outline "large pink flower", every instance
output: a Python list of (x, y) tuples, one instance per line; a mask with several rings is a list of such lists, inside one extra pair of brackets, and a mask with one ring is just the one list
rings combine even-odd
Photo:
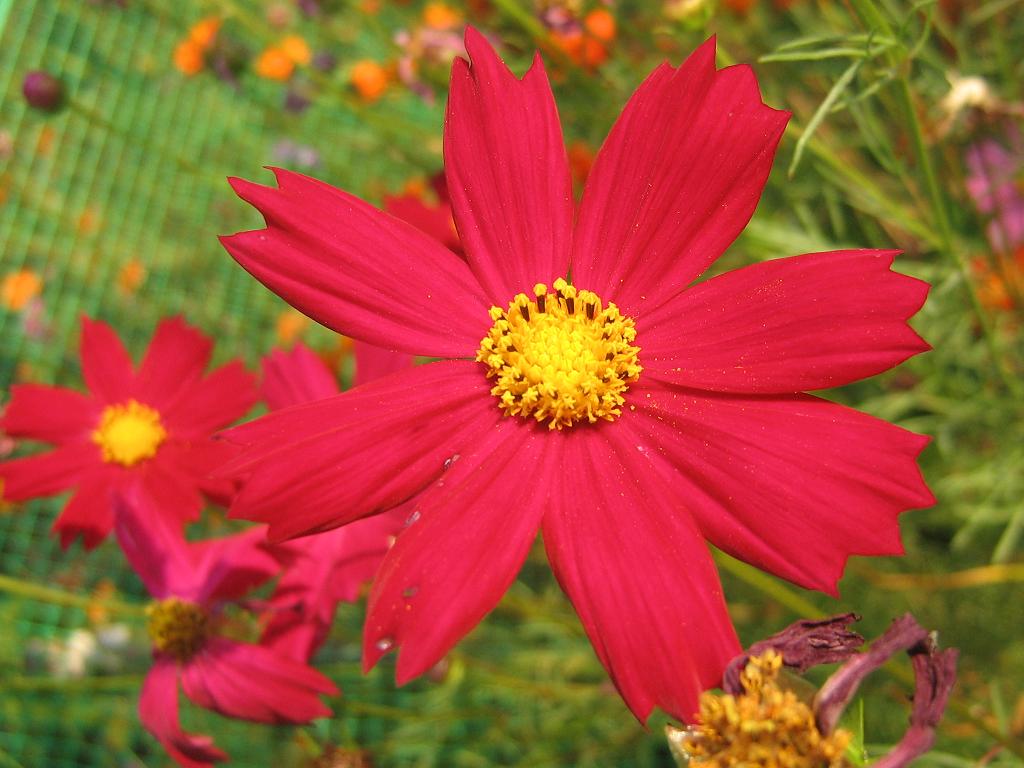
[(470, 29), (465, 38), (472, 61), (455, 60), (445, 128), (446, 174), (466, 262), (410, 226), (325, 183), (277, 170), (278, 189), (234, 179), (235, 191), (263, 213), (268, 227), (223, 238), (226, 248), (248, 271), (298, 308), (338, 332), (392, 349), (446, 359), (398, 373), (325, 401), (272, 414), (229, 433), (248, 448), (232, 469), (251, 476), (232, 507), (235, 515), (269, 523), (272, 539), (340, 525), (405, 503), (409, 521), (375, 577), (364, 636), (364, 664), (371, 667), (390, 648), (400, 648), (396, 676), (401, 683), (427, 670), (499, 601), (540, 531), (556, 577), (571, 599), (603, 664), (633, 712), (644, 720), (655, 705), (686, 720), (739, 647), (705, 541), (805, 587), (833, 592), (849, 555), (900, 553), (898, 513), (934, 503), (915, 462), (927, 438), (802, 392), (836, 386), (881, 372), (928, 347), (905, 323), (924, 302), (927, 284), (891, 271), (893, 251), (852, 250), (779, 259), (692, 283), (736, 238), (755, 208), (788, 116), (764, 105), (749, 67), (715, 68), (713, 40), (701, 46), (681, 67), (659, 66), (633, 95), (596, 158), (575, 223), (566, 153), (551, 90), (540, 59), (520, 81), (506, 68), (480, 34)]
[(81, 370), (90, 394), (39, 384), (15, 385), (0, 425), (9, 435), (56, 444), (54, 451), (0, 463), (3, 498), (16, 501), (51, 495), (73, 488), (77, 490), (53, 526), (65, 548), (79, 535), (88, 549), (97, 545), (113, 527), (113, 491), (141, 485), (155, 502), (154, 511), (175, 526), (197, 519), (203, 504), (201, 491), (226, 502), (235, 489), (208, 476), (232, 451), (209, 436), (246, 414), (257, 398), (255, 379), (237, 360), (206, 374), (213, 346), (211, 340), (177, 317), (161, 321), (137, 371), (122, 344), (109, 325), (82, 316)]
[[(362, 586), (372, 578), (403, 522), (392, 512), (357, 521), (349, 525), (294, 541), (287, 548), (294, 559), (281, 576), (269, 601), (269, 620), (262, 635), (261, 644), (297, 659), (308, 661), (328, 636), (338, 602), (355, 602)], [(334, 376), (328, 368), (310, 349), (299, 343), (289, 352), (275, 350), (263, 359), (262, 396), (272, 410), (336, 396), (339, 390)], [(368, 381), (412, 365), (412, 357), (355, 342), (356, 382)]]
[(155, 600), (148, 610), (154, 662), (144, 682), (139, 704), (140, 720), (180, 765), (193, 768), (228, 759), (209, 737), (183, 732), (178, 715), (178, 681), (190, 701), (224, 715), (262, 723), (303, 723), (331, 713), (318, 696), (339, 692), (330, 680), (298, 660), (261, 645), (238, 642), (221, 633), (225, 607), (280, 572), (279, 560), (267, 550), (263, 526), (229, 537), (187, 544), (178, 532), (166, 526), (152, 524), (152, 502), (137, 488), (115, 496), (117, 508), (116, 535), (125, 555)]

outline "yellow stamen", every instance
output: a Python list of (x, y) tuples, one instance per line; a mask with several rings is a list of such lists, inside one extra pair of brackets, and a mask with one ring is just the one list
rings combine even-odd
[(92, 434), (92, 439), (101, 449), (103, 461), (129, 467), (154, 456), (167, 435), (157, 411), (132, 399), (126, 403), (108, 406), (102, 411), (98, 425)]
[(210, 624), (209, 617), (205, 610), (198, 604), (172, 597), (152, 603), (147, 608), (147, 629), (155, 649), (173, 656), (180, 661), (186, 661), (201, 649), (210, 633)]
[(548, 421), (549, 429), (561, 429), (583, 420), (593, 423), (601, 419), (612, 421), (620, 415), (625, 393), (643, 371), (638, 361), (639, 347), (633, 345), (636, 335), (633, 318), (622, 316), (613, 302), (604, 307), (600, 298), (592, 292), (575, 288), (562, 279), (557, 279), (550, 294), (545, 284), (534, 285), (533, 300), (521, 293), (512, 298), (507, 311), (492, 306), (490, 315), (494, 323), (481, 343), (476, 360), (486, 364), (488, 377), (497, 379), (490, 392), (498, 398), (506, 414), (534, 418), (539, 422)]
[(848, 764), (844, 756), (852, 735), (841, 729), (824, 736), (817, 728), (812, 710), (791, 691), (780, 688), (777, 678), (782, 664), (782, 657), (770, 649), (761, 656), (751, 658), (740, 678), (745, 692), (737, 696), (705, 692), (700, 699), (699, 723), (682, 737), (682, 746), (695, 768), (732, 768), (737, 765), (754, 768), (842, 768)]

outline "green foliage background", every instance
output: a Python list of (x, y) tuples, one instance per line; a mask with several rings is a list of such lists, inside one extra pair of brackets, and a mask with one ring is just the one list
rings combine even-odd
[[(941, 104), (955, 73), (984, 76), (1002, 104), (1021, 104), (1024, 12), (1015, 0), (970, 3), (798, 0), (785, 11), (764, 0), (742, 15), (707, 1), (682, 20), (669, 18), (662, 3), (621, 0), (613, 9), (621, 27), (610, 60), (594, 73), (547, 50), (567, 138), (597, 147), (625, 100), (650, 68), (665, 57), (676, 63), (711, 32), (719, 34), (720, 63), (753, 62), (768, 104), (795, 112), (758, 213), (719, 267), (840, 246), (901, 247), (897, 268), (932, 282), (932, 297), (913, 323), (936, 349), (888, 374), (828, 395), (936, 438), (921, 462), (940, 504), (903, 517), (906, 558), (852, 561), (838, 602), (793, 588), (721, 557), (726, 592), (743, 642), (753, 642), (801, 616), (856, 610), (869, 637), (907, 609), (962, 653), (960, 681), (934, 753), (922, 765), (1021, 764), (1024, 753), (1024, 647), (1021, 604), (1024, 467), (1021, 306), (1007, 312), (978, 304), (974, 258), (991, 258), (984, 225), (964, 191), (964, 149), (987, 136), (1002, 136), (1009, 116), (969, 109), (950, 121)], [(78, 318), (82, 312), (111, 322), (139, 355), (160, 316), (179, 313), (217, 339), (217, 361), (240, 356), (252, 365), (276, 343), (275, 321), (287, 307), (232, 263), (215, 236), (260, 225), (225, 185), (228, 174), (266, 180), (276, 144), (285, 139), (318, 151), (314, 175), (373, 200), (439, 168), (445, 69), (424, 73), (439, 97), (431, 104), (396, 86), (377, 104), (363, 105), (346, 84), (356, 58), (395, 59), (394, 31), (418, 23), (422, 2), (388, 3), (374, 16), (353, 2), (322, 3), (330, 12), (315, 22), (295, 13), (283, 32), (267, 22), (272, 3), (243, 0), (140, 1), (0, 0), (0, 164), (0, 275), (29, 268), (44, 280), (40, 300), (30, 312), (0, 308), (0, 387), (27, 380), (81, 387), (77, 355)], [(358, 673), (360, 606), (345, 606), (317, 665), (345, 688), (332, 718), (301, 729), (256, 727), (185, 707), (185, 726), (213, 734), (239, 765), (308, 765), (329, 745), (366, 749), (379, 766), (671, 765), (658, 715), (642, 730), (616, 696), (537, 550), (502, 604), (431, 677), (396, 691), (387, 662), (365, 679)], [(159, 766), (168, 764), (159, 747), (136, 723), (135, 700), (148, 662), (139, 611), (145, 594), (113, 544), (62, 553), (47, 533), (63, 498), (0, 508), (0, 766)], [(235, 86), (206, 73), (187, 79), (171, 66), (171, 51), (195, 21), (210, 13), (225, 18), (223, 31), (253, 55), (288, 31), (340, 61), (330, 74), (300, 73), (314, 101), (301, 116), (283, 111), (284, 86), (242, 72)], [(522, 73), (544, 33), (530, 2), (494, 0), (486, 10), (456, 7), (496, 38), (512, 68)], [(906, 668), (898, 666), (875, 677), (863, 692), (864, 735), (873, 755), (900, 737), (908, 710)], [(132, 639), (118, 654), (77, 674), (54, 671), (85, 631), (95, 638), (113, 624), (129, 628)], [(69, 103), (54, 116), (27, 108), (19, 88), (31, 69), (46, 69), (64, 81)], [(144, 266), (146, 279), (135, 292), (117, 289), (118, 274), (132, 260)], [(99, 611), (92, 594), (107, 581), (127, 608)], [(325, 348), (334, 342), (326, 331), (310, 329), (305, 340)], [(206, 531), (223, 529), (223, 520), (211, 515)]]

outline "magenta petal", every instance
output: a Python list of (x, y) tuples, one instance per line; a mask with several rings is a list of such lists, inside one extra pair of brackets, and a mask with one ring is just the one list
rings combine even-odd
[(11, 387), (11, 398), (0, 418), (0, 428), (11, 436), (30, 438), (51, 443), (79, 442), (87, 438), (98, 423), (100, 410), (99, 405), (89, 397), (68, 389), (37, 384), (16, 384)]
[(656, 470), (681, 492), (702, 533), (719, 549), (800, 585), (834, 594), (848, 556), (902, 553), (897, 515), (905, 510), (929, 506), (935, 501), (922, 479), (915, 459), (929, 439), (862, 413), (808, 395), (746, 396), (695, 392), (649, 384), (634, 389), (630, 426), (640, 436), (650, 470)]
[(100, 321), (95, 321), (83, 315), (80, 351), (83, 377), (87, 386), (101, 403), (117, 403), (122, 402), (134, 396), (137, 390), (132, 362), (122, 343), (109, 325)]
[(176, 662), (169, 657), (158, 656), (144, 681), (139, 701), (138, 711), (141, 722), (161, 743), (173, 759), (184, 768), (209, 768), (213, 763), (228, 760), (228, 755), (214, 746), (213, 740), (209, 736), (186, 733), (181, 728), (178, 710), (178, 691)]
[(133, 484), (117, 490), (112, 497), (115, 514), (114, 527), (118, 542), (128, 562), (153, 597), (159, 599), (172, 595), (193, 600), (197, 599), (199, 577), (195, 572), (193, 561), (180, 529), (168, 524), (155, 509), (153, 502), (138, 485)]
[(322, 703), (318, 696), (338, 694), (338, 689), (329, 679), (305, 664), (277, 654), (262, 646), (238, 643), (224, 638), (216, 637), (208, 641), (203, 650), (182, 668), (182, 682), (186, 695), (197, 704), (231, 717), (266, 723), (302, 723), (331, 714), (331, 710)]
[(240, 599), (248, 592), (276, 576), (281, 570), (281, 564), (269, 550), (266, 541), (266, 527), (257, 526), (236, 534), (215, 539), (210, 539), (188, 544), (192, 564), (192, 571), (200, 585), (196, 600), (202, 603), (213, 603)]
[(597, 653), (635, 717), (645, 722), (655, 705), (682, 721), (692, 721), (701, 691), (717, 685), (729, 660), (741, 650), (728, 616), (718, 577), (704, 541), (675, 491), (645, 469), (643, 455), (621, 423), (595, 428), (578, 428), (567, 443), (561, 474), (565, 478), (543, 521), (544, 543), (557, 579), (570, 598)]
[(166, 412), (165, 421), (176, 437), (207, 438), (216, 430), (231, 424), (246, 414), (258, 400), (258, 393), (255, 376), (248, 371), (240, 361), (233, 361), (213, 371), (200, 381), (196, 381)]
[(789, 114), (764, 106), (751, 68), (741, 65), (714, 71), (714, 38), (696, 50), (677, 70), (663, 64), (637, 89), (599, 151), (586, 185), (577, 224), (572, 261), (573, 283), (617, 304), (624, 313), (636, 316), (661, 304), (699, 276), (739, 235), (756, 207)]
[(414, 195), (384, 196), (384, 211), (416, 227), (444, 245), (458, 255), (462, 254), (461, 242), (454, 224), (450, 203), (443, 197), (437, 205), (428, 205), (418, 196)]
[(297, 558), (284, 572), (276, 585), (268, 615), (269, 620), (261, 637), (261, 644), (296, 659), (308, 660), (328, 635), (338, 601), (356, 601), (363, 585), (372, 578), (407, 516), (399, 509), (360, 520), (327, 532), (297, 539), (287, 545)]
[(468, 361), (441, 361), (403, 371), (326, 400), (275, 412), (227, 432), (226, 437), (247, 449), (220, 471), (242, 476), (246, 482), (232, 505), (232, 516), (269, 523), (272, 541), (335, 527), (380, 510), (388, 509), (410, 498), (443, 473), (445, 460), (454, 454), (467, 452), (502, 416), (479, 364)]
[(145, 401), (163, 413), (185, 389), (202, 377), (211, 355), (213, 344), (211, 340), (195, 328), (187, 324), (179, 316), (162, 320), (158, 325), (140, 367), (138, 377), (138, 391)]
[(261, 395), (271, 410), (277, 410), (330, 397), (338, 393), (339, 387), (334, 375), (323, 361), (311, 350), (301, 343), (296, 343), (292, 351), (274, 350), (262, 359), (263, 378), (261, 388)]
[(278, 190), (237, 179), (231, 181), (236, 193), (263, 213), (268, 228), (222, 237), (222, 244), (245, 269), (296, 308), (335, 331), (383, 347), (436, 357), (464, 357), (474, 354), (489, 325), (489, 305), (467, 265), (448, 249), (413, 227), (340, 190), (311, 178), (277, 169)]
[(495, 606), (514, 579), (535, 538), (551, 484), (560, 482), (550, 467), (550, 451), (565, 437), (519, 419), (503, 419), (476, 448), (460, 455), (433, 486), (410, 504), (409, 522), (386, 557), (373, 581), (364, 633), (364, 670), (370, 667), (393, 646), (400, 649), (395, 677), (400, 685), (428, 670)]
[(204, 503), (197, 478), (183, 472), (177, 464), (171, 460), (174, 452), (184, 450), (183, 446), (165, 445), (156, 458), (152, 459), (137, 473), (147, 493), (152, 500), (154, 513), (169, 524), (181, 528), (186, 523), (198, 520)]
[(638, 330), (645, 376), (699, 389), (757, 393), (795, 392), (841, 385), (884, 371), (929, 347), (905, 322), (921, 307), (929, 289), (926, 283), (890, 270), (896, 251), (853, 250), (805, 255), (769, 261), (729, 272), (692, 287), (657, 310), (642, 317)]
[(573, 211), (569, 169), (558, 114), (540, 55), (522, 80), (517, 79), (497, 56), (488, 41), (472, 27), (466, 27), (465, 43), (473, 65), (458, 57), (453, 63), (444, 137), (445, 167), (457, 229), (469, 262), (492, 304), (504, 307), (517, 292), (529, 292), (537, 282), (548, 283), (567, 274)]
[(414, 364), (413, 356), (385, 349), (361, 342), (355, 342), (354, 346), (355, 362), (355, 386), (361, 385), (395, 372), (408, 368)]
[(79, 442), (60, 446), (51, 451), (0, 463), (0, 474), (2, 498), (11, 501), (18, 501), (57, 494), (77, 484), (85, 472), (100, 465), (99, 449), (95, 444)]
[(112, 529), (114, 524), (114, 500), (112, 495), (115, 473), (101, 468), (89, 471), (80, 482), (73, 496), (53, 524), (52, 531), (59, 536), (61, 547), (67, 549), (76, 538), (81, 537), (85, 549), (90, 550), (96, 547)]

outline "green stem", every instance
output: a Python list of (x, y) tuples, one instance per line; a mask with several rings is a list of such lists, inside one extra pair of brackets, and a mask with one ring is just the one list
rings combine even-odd
[(4, 766), (6, 768), (25, 768), (25, 767), (4, 750), (0, 747), (0, 766)]
[(715, 551), (714, 556), (718, 567), (788, 608), (802, 618), (821, 618), (826, 615), (822, 610), (791, 588), (765, 573), (747, 564), (733, 558), (719, 551)]
[(63, 695), (83, 691), (87, 692), (106, 691), (120, 692), (137, 690), (141, 688), (143, 676), (135, 674), (109, 675), (67, 679), (48, 677), (25, 676), (23, 675), (7, 678), (4, 683), (10, 691), (58, 691)]
[(45, 586), (0, 574), (0, 591), (37, 601), (85, 609), (98, 607), (129, 616), (145, 616), (145, 606), (107, 599), (79, 595), (57, 588)]
[[(955, 246), (952, 229), (945, 201), (913, 102), (908, 73), (912, 63), (913, 51), (902, 50), (905, 57), (901, 59), (901, 48), (892, 48), (888, 55), (890, 65), (897, 74), (897, 96), (907, 124), (916, 161), (923, 175), (935, 225), (939, 232), (940, 252), (950, 259), (959, 273), (982, 332), (987, 349), (997, 373), (1007, 391), (1019, 397), (1024, 395), (1024, 390), (1006, 366), (999, 352), (995, 334), (986, 311), (980, 301), (967, 259)], [(887, 36), (893, 36), (892, 28), (885, 16), (871, 0), (855, 0), (854, 6), (862, 21), (869, 29), (880, 30)]]
[(994, 331), (987, 313), (981, 303), (967, 260), (962, 252), (954, 245), (952, 231), (944, 198), (936, 177), (934, 166), (923, 136), (923, 131), (914, 106), (908, 78), (904, 74), (897, 79), (897, 93), (910, 131), (913, 149), (919, 167), (923, 174), (934, 220), (939, 231), (942, 252), (951, 260), (959, 272), (980, 327), (990, 356), (997, 372), (1007, 390), (1017, 396), (1024, 395), (1021, 386), (1005, 365), (999, 351)]

